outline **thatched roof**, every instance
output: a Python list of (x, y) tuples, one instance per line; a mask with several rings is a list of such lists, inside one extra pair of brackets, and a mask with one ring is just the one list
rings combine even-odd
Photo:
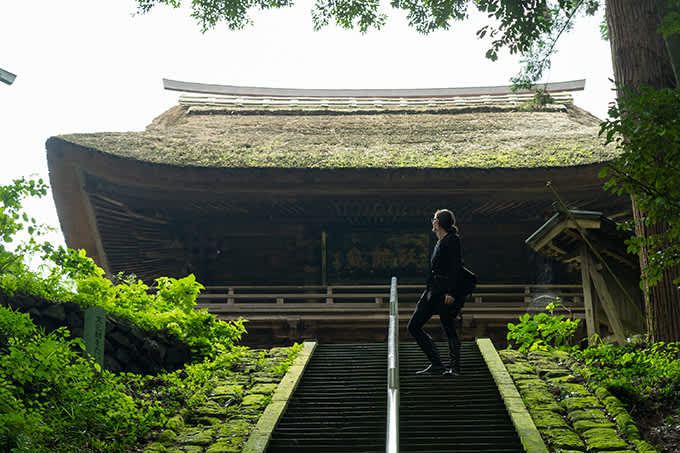
[(604, 147), (599, 136), (599, 119), (567, 102), (543, 106), (538, 111), (529, 104), (493, 96), (481, 102), (410, 104), (333, 105), (321, 104), (314, 106), (268, 103), (245, 105), (237, 100), (230, 102), (216, 102), (214, 98), (183, 98), (180, 104), (161, 114), (142, 132), (72, 134), (59, 137), (67, 142), (121, 157), (142, 161), (180, 166), (245, 168), (260, 167), (305, 168), (457, 168), (464, 167), (487, 168), (554, 167), (587, 164), (611, 160), (617, 152), (612, 148)]

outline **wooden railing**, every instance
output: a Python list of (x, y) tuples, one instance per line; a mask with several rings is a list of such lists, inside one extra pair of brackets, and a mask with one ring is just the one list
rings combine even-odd
[[(198, 297), (198, 304), (300, 304), (346, 304), (367, 303), (386, 304), (390, 299), (390, 285), (353, 285), (299, 286), (290, 285), (288, 286), (208, 286)], [(534, 285), (512, 284), (480, 284), (472, 295), (472, 302), (476, 304), (509, 304), (517, 303), (540, 306), (544, 306), (558, 298), (561, 305), (582, 306), (583, 302), (582, 286), (578, 285)], [(402, 301), (414, 303), (425, 288), (421, 285), (398, 285), (399, 296)]]

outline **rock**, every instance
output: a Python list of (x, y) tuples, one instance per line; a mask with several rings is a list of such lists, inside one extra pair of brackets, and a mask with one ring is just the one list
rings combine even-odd
[(212, 427), (207, 428), (192, 428), (183, 430), (179, 435), (177, 439), (178, 443), (185, 445), (205, 446), (212, 443), (216, 428)]
[(590, 392), (586, 388), (586, 387), (580, 384), (568, 383), (558, 383), (556, 386), (559, 390), (562, 398), (577, 397), (589, 396)]
[(603, 422), (604, 421), (584, 420), (579, 420), (574, 422), (573, 426), (575, 431), (581, 434), (591, 429), (598, 428), (615, 428), (615, 424), (609, 421)]
[(181, 431), (184, 427), (185, 426), (183, 417), (181, 415), (177, 415), (173, 417), (172, 417), (168, 420), (166, 424), (166, 428), (174, 431), (177, 432)]
[(568, 450), (573, 450), (582, 452), (586, 450), (586, 446), (579, 436), (573, 431), (566, 429), (552, 429), (542, 432), (551, 448), (551, 451)]
[(560, 350), (553, 350), (551, 353), (551, 358), (559, 362), (566, 363), (571, 360), (571, 358), (568, 352)]
[(200, 426), (217, 426), (222, 424), (223, 420), (220, 418), (209, 416), (202, 416), (194, 418), (195, 425)]
[(219, 442), (213, 445), (205, 451), (207, 453), (240, 453), (242, 450), (241, 444), (243, 443), (243, 439), (238, 439), (241, 441), (239, 445), (233, 445), (226, 443)]
[(540, 410), (531, 411), (531, 416), (533, 420), (535, 425), (540, 429), (551, 428), (569, 428), (568, 424), (564, 417), (558, 413), (552, 411)]
[(627, 442), (619, 438), (615, 429), (611, 428), (595, 428), (584, 432), (583, 435), (590, 450), (599, 451), (608, 451), (625, 449), (629, 448)]
[(144, 452), (145, 453), (165, 453), (168, 451), (166, 447), (162, 444), (159, 442), (153, 442), (145, 447)]
[(166, 429), (159, 434), (158, 439), (162, 444), (167, 445), (171, 444), (172, 443), (176, 440), (178, 436), (176, 432), (170, 429)]
[(579, 410), (570, 411), (567, 416), (569, 420), (573, 423), (580, 420), (591, 420), (595, 421), (608, 422), (610, 421), (603, 409), (581, 409)]
[(554, 396), (547, 387), (535, 386), (537, 387), (520, 387), (519, 391), (522, 398), (529, 407), (532, 407), (539, 403), (543, 404), (548, 403), (555, 403)]
[(567, 398), (561, 401), (561, 403), (567, 410), (569, 412), (576, 410), (583, 409), (601, 408), (602, 406), (599, 400), (592, 396), (587, 396), (585, 397), (577, 397)]
[(224, 385), (218, 386), (213, 390), (212, 395), (217, 396), (240, 397), (243, 393), (243, 385), (237, 384), (230, 385)]
[(633, 442), (637, 449), (639, 453), (657, 453), (657, 451), (652, 445), (645, 441), (641, 440), (639, 441), (633, 441)]
[(249, 390), (248, 394), (263, 394), (267, 395), (272, 393), (277, 389), (278, 384), (273, 383), (264, 383), (260, 384), (256, 384)]
[(226, 408), (211, 400), (207, 400), (204, 405), (198, 407), (194, 409), (194, 413), (199, 416), (208, 416), (212, 417), (219, 416), (225, 416), (227, 412)]
[(118, 347), (115, 353), (115, 358), (121, 363), (129, 363), (130, 361), (130, 357), (127, 350), (122, 347)]
[(519, 361), (526, 361), (526, 356), (522, 353), (517, 350), (511, 349), (505, 349), (503, 350), (499, 350), (498, 353), (504, 364), (505, 363), (513, 363)]
[(241, 418), (235, 418), (223, 424), (219, 431), (218, 436), (218, 441), (226, 442), (230, 439), (235, 438), (247, 438), (248, 434), (251, 429), (251, 424), (247, 419)]
[(507, 370), (513, 377), (519, 375), (528, 375), (535, 376), (535, 368), (529, 364), (523, 363), (509, 363), (505, 365)]
[(243, 406), (262, 406), (267, 405), (270, 399), (268, 396), (260, 394), (249, 394), (244, 397), (242, 403)]

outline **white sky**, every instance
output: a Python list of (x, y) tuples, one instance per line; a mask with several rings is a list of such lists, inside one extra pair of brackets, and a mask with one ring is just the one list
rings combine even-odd
[[(506, 85), (519, 68), (518, 59), (505, 54), (494, 64), (483, 57), (489, 43), (477, 40), (474, 33), (481, 26), (480, 15), (467, 22), (454, 24), (454, 30), (441, 31), (425, 36), (408, 27), (402, 14), (390, 12), (387, 25), (381, 30), (365, 34), (329, 27), (314, 33), (311, 17), (312, 0), (298, 1), (297, 7), (254, 14), (255, 25), (234, 33), (224, 26), (203, 35), (187, 10), (158, 7), (147, 15), (135, 15), (135, 0), (5, 0), (0, 3), (0, 67), (18, 75), (14, 85), (0, 84), (0, 184), (7, 184), (14, 178), (33, 174), (48, 179), (44, 142), (51, 136), (68, 133), (142, 130), (152, 119), (176, 103), (179, 93), (163, 91), (162, 77), (195, 82), (258, 86), (306, 88), (428, 88)], [(552, 82), (586, 78), (586, 91), (575, 94), (576, 104), (603, 119), (613, 96), (609, 80), (612, 76), (609, 44), (599, 39), (599, 17), (580, 20), (574, 31), (564, 38), (546, 80)], [(51, 196), (28, 205), (28, 209), (43, 222), (59, 227)], [(62, 242), (61, 232), (49, 239)]]

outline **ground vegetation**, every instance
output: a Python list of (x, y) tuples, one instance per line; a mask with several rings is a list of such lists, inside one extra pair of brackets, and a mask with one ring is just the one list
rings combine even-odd
[[(254, 351), (237, 345), (245, 330), (244, 321), (223, 322), (205, 311), (195, 310), (196, 297), (202, 287), (192, 275), (179, 279), (164, 277), (157, 279), (153, 289), (132, 276), (108, 276), (82, 251), (54, 247), (38, 238), (42, 227), (22, 210), (24, 197), (45, 195), (46, 187), (42, 182), (21, 179), (0, 188), (0, 291), (5, 301), (13, 295), (29, 295), (59, 302), (72, 301), (83, 307), (100, 306), (110, 315), (125, 318), (147, 333), (165, 331), (191, 347), (191, 361), (179, 370), (144, 375), (127, 372), (114, 373), (102, 368), (86, 351), (83, 339), (73, 335), (65, 326), (49, 331), (35, 324), (30, 315), (0, 305), (0, 452), (95, 452), (166, 451), (171, 448), (227, 452), (240, 451), (278, 384), (301, 346)], [(26, 263), (29, 254), (41, 254), (47, 261), (38, 271)], [(28, 239), (10, 248), (21, 231), (28, 233)]]

